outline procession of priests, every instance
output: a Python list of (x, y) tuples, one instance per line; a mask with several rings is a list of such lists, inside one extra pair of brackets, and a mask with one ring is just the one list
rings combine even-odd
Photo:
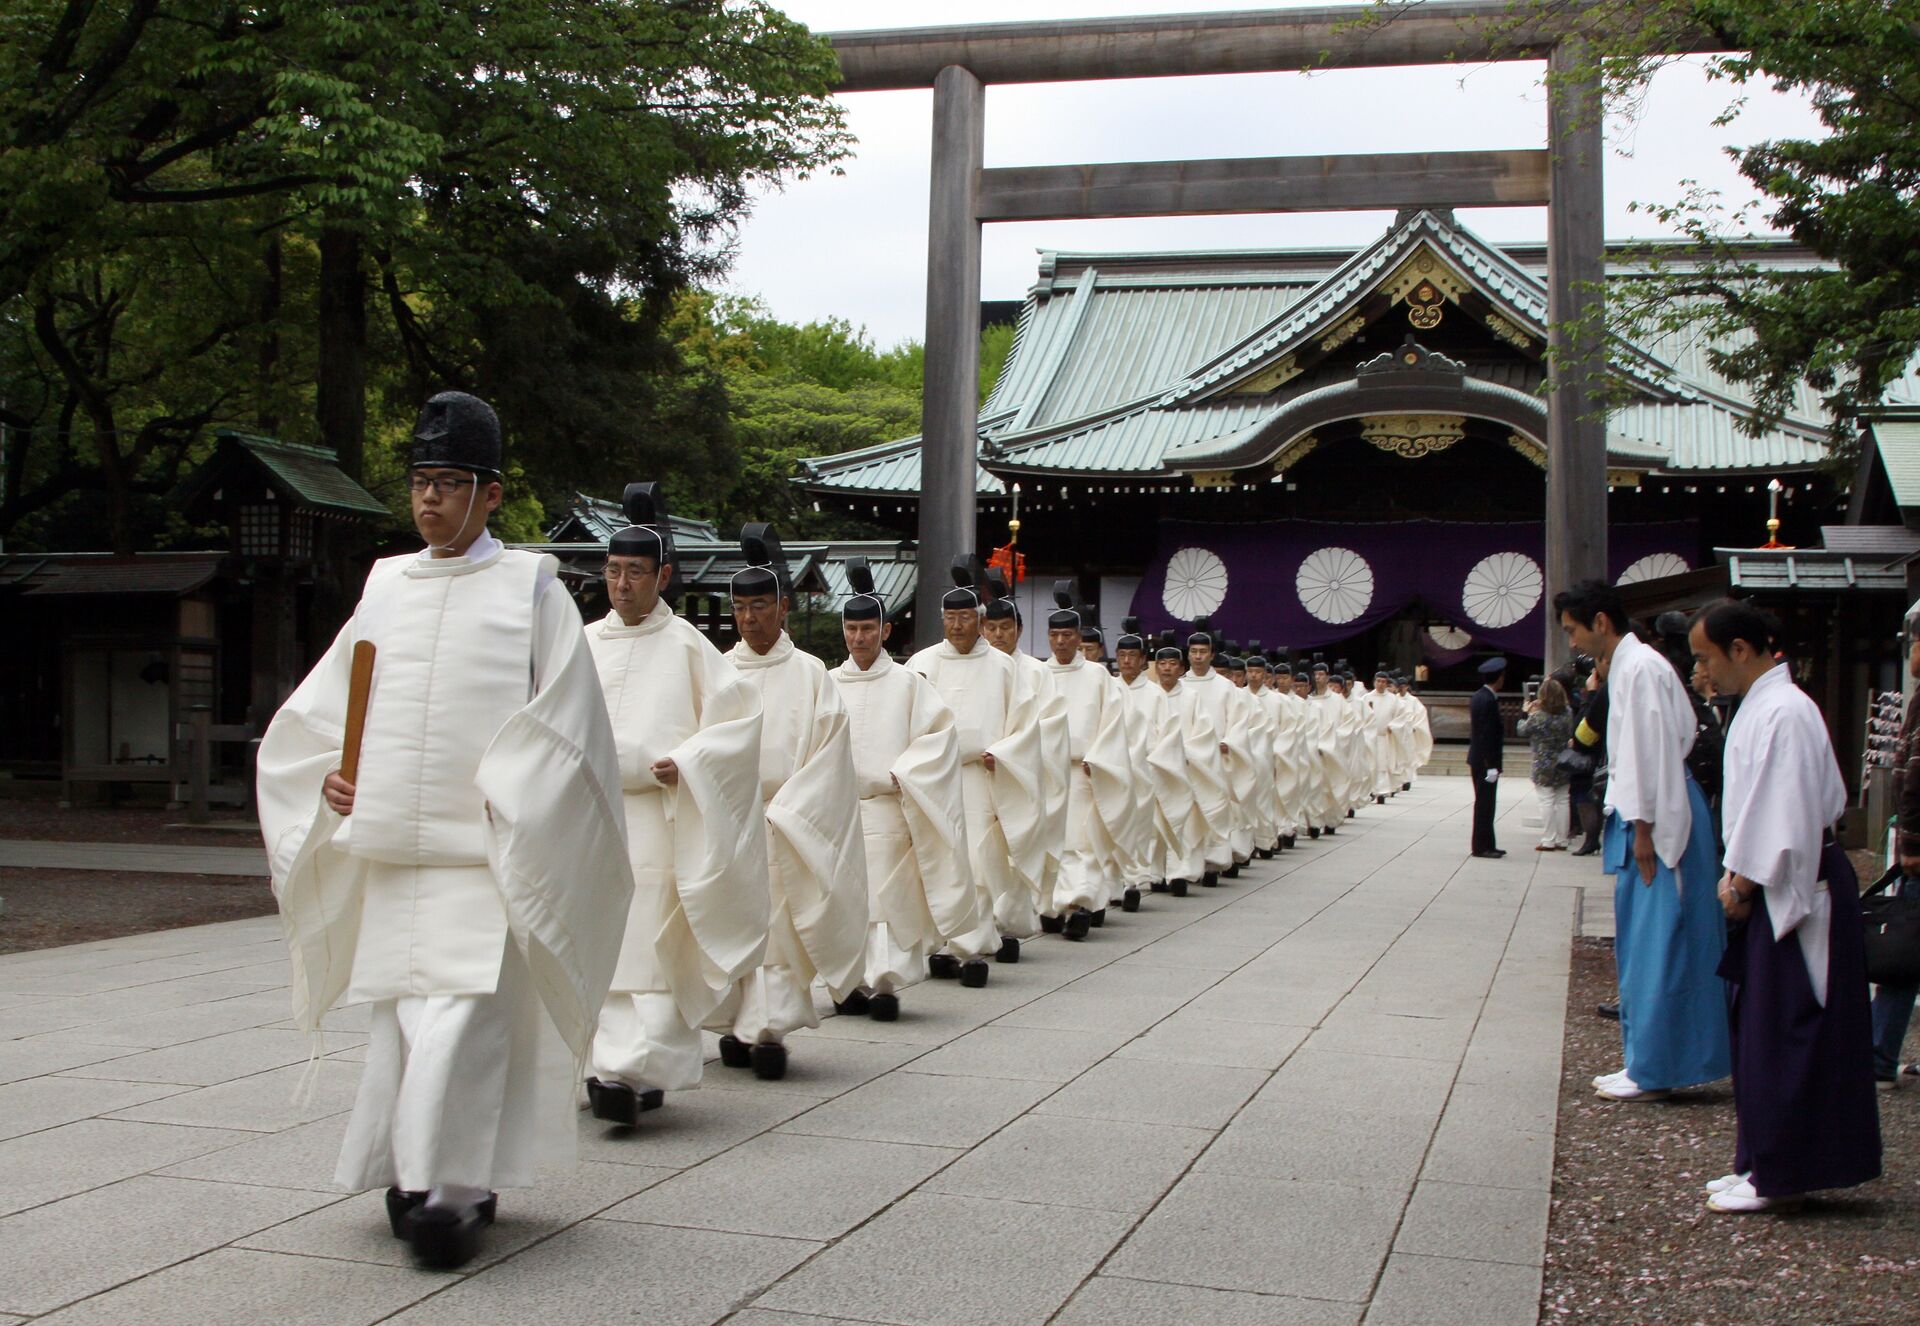
[(1336, 832), (1361, 807), (1408, 789), (1432, 745), (1423, 704), (1390, 672), (1365, 690), (1346, 667), (1227, 642), (1204, 620), (1154, 639), (1131, 618), (1107, 646), (1071, 580), (1055, 583), (1044, 659), (1021, 651), (1022, 617), (1005, 578), (960, 558), (942, 603), (940, 641), (902, 660), (889, 651), (895, 613), (861, 559), (850, 559), (840, 621), (845, 660), (831, 669), (789, 635), (790, 567), (772, 527), (747, 525), (729, 592), (736, 643), (724, 654), (673, 607), (676, 555), (665, 495), (655, 483), (629, 484), (601, 572), (608, 612), (585, 624), (550, 555), (504, 546), (487, 528), (504, 497), (501, 422), (473, 395), (443, 391), (424, 406), (409, 444), (408, 490), (423, 551), (375, 561), (352, 617), (272, 721), (258, 752), (258, 807), (291, 960), (294, 1022), (319, 1052), (322, 1020), (338, 1003), (370, 1004), (367, 1058), (333, 1180), (350, 1191), (383, 1188), (389, 1229), (424, 1267), (453, 1268), (472, 1260), (495, 1218), (499, 1189), (531, 1187), (541, 1167), (572, 1159), (580, 1111), (628, 1133), (650, 1116), (672, 1127), (674, 1095), (698, 1088), (709, 1070), (783, 1078), (792, 1033), (834, 1015), (896, 1021), (929, 979), (976, 991), (1044, 934), (1077, 943), (1151, 896), (1218, 888), (1249, 863)]

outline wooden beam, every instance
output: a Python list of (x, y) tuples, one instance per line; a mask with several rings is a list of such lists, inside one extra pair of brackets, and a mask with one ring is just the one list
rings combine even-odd
[(981, 172), (978, 219), (986, 221), (1353, 210), (1391, 210), (1403, 207), (1544, 206), (1549, 200), (1550, 154), (1542, 149), (1513, 151), (1394, 153), (994, 168)]
[(942, 639), (941, 600), (948, 585), (947, 573), (955, 555), (973, 551), (976, 532), (981, 253), (981, 223), (976, 219), (984, 142), (985, 88), (968, 70), (955, 66), (941, 70), (934, 89), (923, 405), (921, 498), (918, 511), (918, 581), (916, 595), (916, 645), (927, 646)]
[[(837, 90), (851, 92), (930, 87), (945, 66), (967, 66), (984, 84), (1071, 81), (1544, 59), (1556, 40), (1581, 22), (1580, 5), (1541, 7), (1545, 12), (1531, 16), (1508, 0), (1431, 0), (1391, 12), (1367, 3), (1278, 10), (987, 24), (830, 33), (843, 73)], [(1672, 53), (1718, 49), (1704, 38)]]

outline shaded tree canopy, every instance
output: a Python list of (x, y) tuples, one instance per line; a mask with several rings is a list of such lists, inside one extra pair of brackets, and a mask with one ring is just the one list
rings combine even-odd
[[(803, 457), (832, 454), (909, 437), (920, 429), (925, 349), (916, 341), (878, 350), (864, 331), (841, 319), (795, 325), (775, 319), (759, 301), (692, 290), (680, 298), (667, 325), (686, 364), (712, 374), (726, 400), (731, 434), (738, 449), (738, 467), (726, 481), (675, 505), (730, 530), (746, 520), (770, 520), (799, 537), (851, 537), (881, 533), (855, 520), (832, 512), (817, 512), (791, 482)], [(981, 396), (989, 393), (1012, 345), (1012, 327), (987, 327), (981, 346)]]
[(495, 399), (513, 434), (509, 443), (535, 492), (556, 492), (608, 466), (715, 475), (730, 465), (725, 404), (711, 375), (687, 370), (662, 325), (678, 292), (725, 269), (728, 242), (754, 188), (831, 166), (847, 151), (828, 46), (760, 0), (498, 0), (480, 9), (419, 0), (364, 6), (317, 0), (11, 0), (0, 12), (0, 419), (6, 430), (0, 535), (45, 541), (105, 522), (113, 545), (129, 549), (160, 525), (160, 499), (213, 424), (232, 423), (335, 446), (346, 470), (378, 484), (384, 463), (362, 448), (390, 446), (432, 389), (458, 385)]

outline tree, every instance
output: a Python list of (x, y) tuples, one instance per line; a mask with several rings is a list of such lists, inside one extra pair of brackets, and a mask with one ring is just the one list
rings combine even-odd
[[(113, 489), (112, 454), (143, 467), (162, 445), (140, 446), (138, 411), (15, 412), (15, 397), (40, 397), (12, 378), (35, 309), (49, 297), (70, 312), (68, 341), (104, 326), (56, 290), (82, 289), (116, 264), (142, 266), (156, 243), (221, 254), (222, 275), (249, 295), (165, 318), (177, 346), (226, 346), (276, 388), (275, 420), (335, 447), (347, 471), (361, 475), (370, 404), (377, 436), (433, 386), (462, 385), (524, 409), (513, 421), (536, 486), (577, 478), (582, 458), (715, 416), (711, 395), (685, 377), (658, 326), (677, 290), (725, 265), (725, 240), (754, 187), (832, 165), (847, 149), (838, 109), (826, 94), (835, 69), (830, 48), (759, 0), (501, 0), (482, 11), (425, 0), (367, 6), (306, 0), (224, 3), (219, 0), (14, 0), (0, 12), (0, 314), (8, 333), (9, 511), (23, 518), (14, 493)], [(303, 426), (279, 412), (297, 395), (314, 420)], [(281, 261), (300, 253), (315, 262), (288, 281)], [(124, 339), (148, 324), (122, 315), (109, 328)], [(233, 394), (213, 400), (209, 421), (227, 422)], [(692, 439), (712, 460), (712, 438)]]
[[(1623, 330), (1705, 335), (1720, 343), (1706, 352), (1713, 368), (1750, 389), (1758, 408), (1746, 426), (1762, 431), (1793, 409), (1803, 380), (1818, 392), (1844, 450), (1859, 412), (1878, 403), (1920, 349), (1920, 133), (1920, 0), (1527, 0), (1515, 20), (1531, 25), (1544, 18), (1587, 37), (1613, 108), (1631, 113), (1654, 71), (1684, 52), (1704, 46), (1724, 53), (1707, 56), (1708, 75), (1729, 85), (1732, 95), (1720, 123), (1737, 118), (1745, 88), (1760, 82), (1808, 97), (1827, 136), (1762, 141), (1730, 152), (1761, 202), (1729, 213), (1717, 196), (1698, 188), (1649, 210), (1693, 239), (1698, 251), (1674, 262), (1649, 256), (1649, 279), (1615, 304), (1614, 323)], [(1755, 219), (1807, 246), (1824, 261), (1820, 270), (1783, 272), (1756, 260), (1737, 240)]]
[[(760, 301), (695, 290), (682, 295), (665, 325), (690, 370), (709, 374), (723, 397), (734, 455), (728, 479), (680, 505), (729, 529), (746, 520), (772, 520), (784, 531), (807, 537), (865, 537), (879, 532), (846, 516), (815, 511), (791, 482), (803, 457), (833, 454), (910, 437), (920, 429), (925, 349), (913, 340), (880, 351), (865, 331), (842, 319), (796, 324), (776, 320)], [(1012, 345), (1012, 326), (997, 326), (982, 333), (981, 399), (989, 393)]]

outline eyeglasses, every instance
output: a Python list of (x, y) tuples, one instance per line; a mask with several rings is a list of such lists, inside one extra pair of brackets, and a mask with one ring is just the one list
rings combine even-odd
[(602, 568), (602, 576), (609, 581), (625, 582), (651, 578), (658, 574), (658, 568), (618, 565), (610, 563)]
[(465, 477), (450, 475), (428, 475), (415, 473), (409, 476), (408, 484), (410, 492), (416, 495), (425, 494), (430, 488), (443, 496), (452, 496), (462, 487), (474, 484), (476, 480), (472, 477)]

